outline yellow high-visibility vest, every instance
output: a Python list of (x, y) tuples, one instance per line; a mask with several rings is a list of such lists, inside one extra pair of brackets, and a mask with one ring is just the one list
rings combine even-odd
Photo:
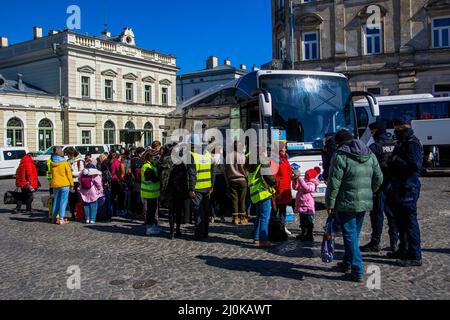
[(254, 172), (249, 172), (248, 178), (248, 182), (250, 190), (250, 194), (251, 202), (254, 204), (258, 203), (272, 197), (275, 193), (274, 189), (266, 185), (263, 180), (260, 172), (261, 170), (261, 166), (260, 164)]
[(151, 163), (148, 163), (148, 162), (143, 165), (141, 173), (141, 198), (146, 199), (156, 199), (160, 197), (160, 182), (155, 182), (147, 181), (145, 178), (145, 173), (148, 169), (153, 170), (157, 175), (157, 168)]
[(210, 153), (206, 151), (204, 155), (199, 154), (191, 152), (193, 158), (196, 166), (196, 181), (195, 190), (203, 190), (212, 188), (212, 176), (211, 172), (212, 166), (212, 157)]
[(52, 179), (51, 166), (52, 161), (51, 157), (46, 161), (47, 170), (46, 174), (47, 180), (48, 180), (50, 184)]

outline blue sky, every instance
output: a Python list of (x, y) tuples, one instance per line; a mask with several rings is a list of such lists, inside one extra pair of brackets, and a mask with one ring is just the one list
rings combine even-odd
[(32, 39), (32, 26), (43, 26), (45, 35), (51, 29), (64, 29), (68, 15), (66, 11), (68, 6), (74, 4), (80, 6), (82, 16), (81, 33), (92, 35), (99, 35), (103, 29), (105, 17), (107, 17), (109, 29), (114, 35), (119, 34), (125, 25), (134, 29), (138, 47), (176, 54), (178, 66), (182, 68), (181, 73), (205, 68), (205, 59), (210, 55), (217, 55), (221, 64), (227, 56), (231, 59), (233, 65), (237, 66), (242, 63), (250, 67), (254, 64), (259, 65), (271, 60), (271, 29), (270, 0), (148, 0), (144, 1), (130, 0), (126, 1), (110, 0), (60, 0), (38, 1), (24, 0), (26, 1), (5, 1), (0, 12), (0, 36), (7, 36), (12, 44)]

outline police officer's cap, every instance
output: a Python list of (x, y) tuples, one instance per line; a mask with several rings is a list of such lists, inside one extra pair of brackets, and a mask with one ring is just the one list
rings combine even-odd
[(411, 116), (407, 115), (402, 115), (395, 119), (394, 118), (393, 124), (396, 126), (407, 125), (411, 125), (412, 120)]

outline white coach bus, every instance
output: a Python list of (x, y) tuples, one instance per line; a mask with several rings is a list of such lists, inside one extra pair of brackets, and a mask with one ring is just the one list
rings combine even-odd
[[(324, 144), (324, 138), (327, 133), (334, 133), (341, 129), (345, 128), (358, 135), (355, 110), (352, 101), (354, 97), (365, 97), (371, 107), (371, 116), (377, 116), (379, 112), (376, 98), (372, 94), (365, 92), (351, 92), (349, 87), (348, 80), (344, 75), (335, 73), (306, 71), (276, 71), (260, 70), (246, 75), (225, 85), (213, 88), (194, 97), (183, 104), (171, 116), (172, 128), (180, 128), (193, 131), (194, 122), (201, 121), (203, 129), (215, 128), (223, 131), (227, 129), (268, 129), (268, 140), (270, 145), (272, 135), (277, 134), (281, 142), (286, 140), (290, 163), (298, 165), (302, 174), (315, 167), (322, 167), (322, 151)], [(327, 186), (322, 182), (316, 196), (323, 196)]]
[[(417, 95), (404, 95), (381, 97), (377, 97), (380, 110), (380, 118), (387, 120), (388, 132), (395, 139), (394, 133), (393, 120), (401, 115), (408, 115), (413, 119), (412, 123), (412, 127), (416, 135), (424, 146), (424, 163), (427, 170), (435, 168), (450, 167), (450, 97), (434, 97), (430, 94), (421, 94)], [(357, 117), (359, 136), (369, 145), (372, 141), (370, 131), (368, 128), (369, 124), (375, 122), (376, 118), (371, 114), (369, 105), (364, 101), (357, 101), (355, 105)]]

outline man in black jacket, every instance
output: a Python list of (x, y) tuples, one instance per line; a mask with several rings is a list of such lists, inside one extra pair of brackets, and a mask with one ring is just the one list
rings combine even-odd
[(387, 195), (386, 190), (390, 183), (389, 176), (387, 172), (388, 168), (388, 163), (392, 156), (396, 143), (386, 132), (387, 125), (386, 121), (380, 119), (373, 123), (369, 126), (375, 143), (371, 144), (369, 148), (376, 155), (384, 176), (384, 182), (380, 189), (373, 196), (374, 208), (370, 213), (370, 217), (372, 229), (372, 233), (370, 242), (364, 246), (360, 248), (362, 252), (380, 252), (381, 248), (380, 245), (384, 219), (385, 214), (388, 222), (390, 242), (390, 248), (392, 252), (396, 252), (398, 249), (398, 243), (399, 237), (393, 213), (391, 209), (387, 204)]
[(142, 216), (143, 212), (144, 206), (142, 199), (140, 195), (141, 187), (141, 170), (144, 163), (143, 156), (145, 149), (140, 147), (135, 150), (134, 156), (131, 160), (130, 168), (131, 174), (133, 178), (130, 195), (130, 209), (132, 217), (135, 218)]
[(193, 142), (192, 147), (190, 164), (187, 165), (188, 181), (188, 186), (189, 196), (191, 200), (191, 208), (195, 222), (195, 228), (194, 239), (200, 241), (208, 237), (210, 212), (210, 197), (213, 190), (214, 181), (212, 157), (210, 153), (202, 148), (200, 140), (201, 139), (193, 137)]
[(394, 121), (395, 133), (398, 142), (394, 150), (392, 158), (388, 165), (391, 182), (389, 189), (389, 197), (400, 236), (400, 240), (399, 251), (390, 256), (394, 258), (399, 258), (397, 264), (402, 267), (421, 266), (422, 262), (420, 229), (417, 218), (417, 203), (420, 196), (421, 185), (420, 180), (420, 176), (423, 164), (423, 147), (411, 128), (411, 118), (407, 116), (403, 116)]

